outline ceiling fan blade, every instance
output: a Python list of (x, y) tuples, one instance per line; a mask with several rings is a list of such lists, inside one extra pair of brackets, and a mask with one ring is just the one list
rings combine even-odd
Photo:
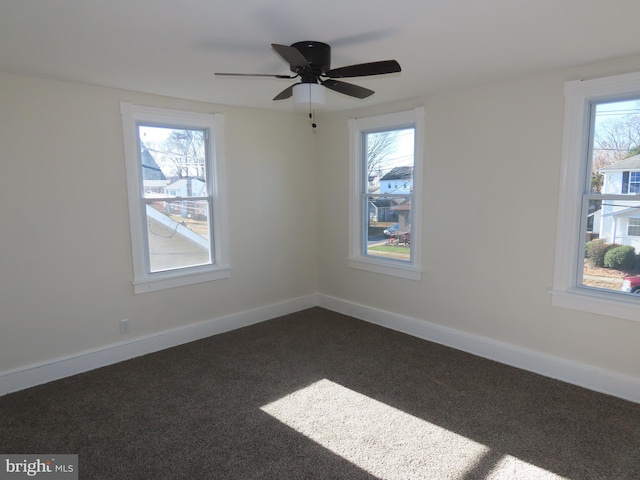
[(296, 68), (301, 68), (305, 67), (309, 68), (308, 62), (299, 50), (295, 48), (295, 47), (277, 44), (271, 44), (272, 48), (276, 51), (276, 53), (284, 59), (291, 67)]
[(288, 87), (277, 95), (277, 96), (273, 98), (274, 101), (279, 100), (286, 99), (291, 97), (293, 93), (293, 87), (298, 84), (295, 84)]
[(327, 71), (324, 75), (329, 78), (344, 78), (377, 75), (400, 72), (401, 68), (398, 62), (394, 60), (386, 60), (384, 61), (372, 62), (341, 67)]
[(241, 73), (214, 73), (215, 76), (235, 76), (258, 77), (267, 77), (283, 79), (292, 79), (298, 76), (281, 75), (275, 74), (263, 74)]
[(366, 88), (359, 86), (335, 80), (330, 79), (322, 81), (321, 80), (321, 84), (326, 87), (337, 92), (354, 97), (361, 99), (367, 98), (375, 92)]

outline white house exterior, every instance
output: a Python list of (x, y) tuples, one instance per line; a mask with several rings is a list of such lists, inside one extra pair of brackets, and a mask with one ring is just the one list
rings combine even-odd
[[(368, 178), (368, 193), (379, 195), (390, 194), (410, 194), (413, 189), (413, 166), (402, 166), (393, 168), (384, 175), (373, 175)], [(410, 210), (410, 201), (407, 205), (407, 199), (402, 197), (388, 198), (378, 198), (374, 200), (372, 199), (368, 202), (369, 220), (375, 222), (380, 221), (385, 222), (392, 221), (404, 225), (409, 214)]]
[(164, 188), (164, 191), (167, 196), (182, 197), (199, 197), (205, 195), (206, 182), (198, 178), (191, 177), (179, 179)]
[(403, 166), (394, 168), (380, 178), (379, 182), (380, 194), (390, 193), (395, 194), (408, 194), (412, 192), (413, 186), (413, 166)]
[(627, 195), (631, 196), (629, 200), (607, 200), (603, 201), (602, 207), (596, 220), (599, 216), (599, 226), (594, 225), (594, 231), (598, 232), (600, 237), (608, 243), (613, 243), (623, 245), (630, 245), (636, 248), (636, 252), (640, 252), (640, 155), (635, 155), (598, 170), (604, 176), (602, 194)]

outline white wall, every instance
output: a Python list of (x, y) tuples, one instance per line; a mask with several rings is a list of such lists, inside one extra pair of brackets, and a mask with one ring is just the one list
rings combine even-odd
[[(640, 58), (635, 58), (426, 97), (403, 103), (332, 115), (323, 121), (318, 142), (322, 168), (318, 167), (318, 183), (334, 185), (335, 196), (324, 196), (323, 208), (318, 212), (319, 290), (323, 295), (361, 306), (445, 327), (527, 351), (534, 351), (640, 380), (640, 323), (553, 307), (549, 292), (552, 282), (564, 106), (563, 88), (566, 80), (597, 77), (640, 70)], [(422, 281), (416, 282), (353, 269), (347, 267), (348, 227), (348, 118), (412, 108), (423, 104), (426, 111), (423, 242), (424, 273)]]
[[(0, 373), (174, 329), (305, 296), (336, 299), (514, 346), (516, 355), (525, 349), (640, 380), (640, 323), (552, 307), (549, 292), (552, 279), (563, 118), (563, 81), (640, 71), (639, 57), (426, 97), (411, 101), (320, 117), (314, 132), (300, 116), (205, 104), (110, 89), (0, 74), (0, 203), (3, 212), (0, 239)], [(125, 179), (119, 101), (171, 108), (224, 113), (233, 272), (231, 279), (133, 296)], [(424, 187), (423, 280), (416, 282), (348, 268), (348, 118), (410, 109), (423, 104), (426, 114)], [(131, 319), (131, 336), (118, 333), (118, 319)], [(332, 185), (331, 192), (317, 186)]]
[[(110, 89), (0, 74), (0, 199), (2, 223), (0, 237), (0, 373), (161, 332), (315, 293), (317, 288), (315, 218), (315, 165), (313, 156), (300, 154), (315, 149), (315, 137), (308, 125), (292, 115), (204, 104)], [(134, 296), (120, 108), (121, 101), (160, 107), (225, 114), (225, 136), (232, 271), (230, 279)], [(131, 334), (119, 334), (118, 320), (130, 318)]]

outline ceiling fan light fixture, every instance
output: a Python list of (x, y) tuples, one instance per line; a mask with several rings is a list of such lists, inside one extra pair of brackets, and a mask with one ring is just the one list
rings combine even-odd
[(322, 85), (314, 83), (301, 83), (293, 86), (293, 99), (294, 109), (298, 111), (306, 111), (319, 110), (324, 108), (326, 103), (325, 94), (325, 89)]

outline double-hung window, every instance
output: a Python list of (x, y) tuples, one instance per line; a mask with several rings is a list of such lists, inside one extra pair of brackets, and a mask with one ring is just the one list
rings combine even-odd
[(134, 274), (134, 292), (141, 293), (228, 277), (230, 273), (226, 220), (226, 209), (223, 152), (223, 116), (161, 109), (121, 103), (128, 192)]
[(626, 193), (640, 194), (640, 171), (630, 171), (629, 173), (628, 192)]
[(349, 120), (351, 157), (350, 168), (351, 195), (350, 202), (350, 244), (349, 267), (416, 280), (421, 279), (420, 247), (422, 188), (422, 166), (424, 109), (420, 107), (413, 110), (392, 114), (354, 119)]
[(554, 277), (552, 295), (553, 305), (617, 317), (636, 320), (640, 320), (640, 295), (634, 294), (628, 285), (637, 283), (632, 278), (639, 274), (640, 232), (640, 73), (635, 73), (593, 80), (568, 82), (565, 86), (565, 122)]
[(636, 237), (640, 236), (640, 218), (629, 218), (628, 229), (627, 235), (631, 236), (636, 236)]

